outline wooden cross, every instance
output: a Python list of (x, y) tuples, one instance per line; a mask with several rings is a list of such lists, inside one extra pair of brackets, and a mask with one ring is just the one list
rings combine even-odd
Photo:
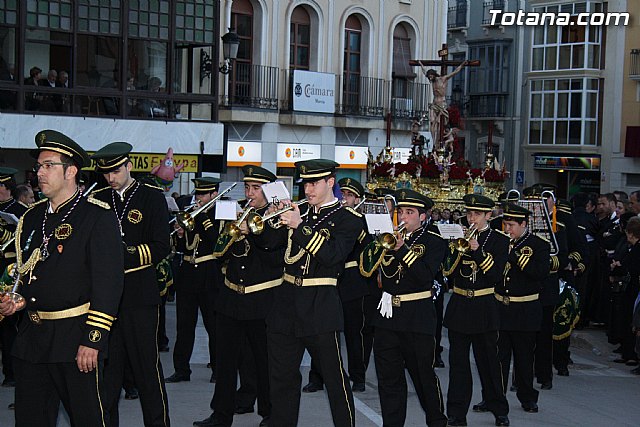
[[(447, 74), (447, 67), (453, 66), (456, 67), (462, 64), (465, 61), (460, 61), (448, 60), (447, 58), (449, 54), (448, 50), (448, 46), (446, 43), (442, 45), (442, 49), (438, 51), (439, 60), (410, 60), (409, 63), (410, 66), (418, 66), (422, 65), (427, 66), (440, 66), (440, 75), (443, 76)], [(478, 60), (467, 60), (467, 66), (480, 66), (480, 61)]]

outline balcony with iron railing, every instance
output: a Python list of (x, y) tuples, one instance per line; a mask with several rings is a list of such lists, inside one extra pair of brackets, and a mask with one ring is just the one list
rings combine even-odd
[(640, 49), (632, 49), (630, 53), (630, 63), (629, 78), (636, 81), (640, 81)]
[(235, 63), (228, 82), (227, 92), (221, 96), (221, 108), (227, 107), (231, 108), (235, 107), (250, 108), (273, 110), (278, 110), (278, 89), (279, 69), (275, 67), (248, 64), (244, 63)]
[(450, 30), (462, 29), (468, 27), (467, 20), (467, 13), (468, 7), (466, 2), (457, 4), (448, 8), (447, 24), (447, 28)]
[(342, 77), (342, 103), (336, 106), (336, 113), (344, 115), (350, 115), (368, 117), (384, 117), (385, 108), (388, 104), (389, 82), (381, 79), (344, 74)]
[(505, 11), (505, 0), (485, 0), (483, 3), (483, 18), (482, 25), (491, 25), (492, 20), (492, 16), (490, 12), (492, 10), (498, 10)]
[(468, 96), (464, 106), (465, 115), (469, 118), (505, 117), (506, 115), (507, 100), (508, 94), (500, 93), (494, 93), (492, 94), (472, 94)]

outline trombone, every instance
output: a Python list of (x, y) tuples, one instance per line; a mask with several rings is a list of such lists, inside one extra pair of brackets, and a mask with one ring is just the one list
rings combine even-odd
[(472, 223), (469, 227), (464, 236), (464, 237), (456, 239), (454, 242), (454, 248), (458, 251), (464, 254), (470, 250), (470, 240), (478, 238), (479, 232), (476, 225)]
[[(283, 213), (294, 209), (294, 203), (277, 211), (271, 213), (264, 216), (259, 215), (255, 211), (250, 213), (252, 214), (247, 217), (247, 223), (251, 233), (258, 235), (262, 233), (264, 229), (264, 222), (269, 221)], [(271, 223), (271, 226), (276, 229), (281, 228), (284, 224), (279, 221), (275, 223)], [(308, 199), (303, 199), (296, 203), (295, 204), (298, 207), (308, 203)], [(303, 214), (301, 215), (301, 219), (307, 216), (310, 210), (308, 210)]]
[(398, 238), (400, 237), (404, 238), (406, 231), (406, 224), (402, 221), (394, 232), (387, 232), (379, 234), (376, 238), (376, 242), (383, 248), (386, 250), (390, 250), (394, 249), (397, 244)]
[(195, 227), (195, 222), (194, 218), (202, 212), (206, 212), (219, 200), (227, 193), (233, 189), (237, 184), (236, 182), (229, 186), (229, 187), (209, 201), (192, 212), (181, 211), (177, 213), (175, 221), (181, 228), (185, 230), (192, 231)]

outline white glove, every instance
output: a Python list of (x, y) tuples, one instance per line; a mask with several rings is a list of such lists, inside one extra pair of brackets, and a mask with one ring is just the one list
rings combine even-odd
[(386, 318), (391, 318), (393, 313), (392, 312), (393, 308), (392, 301), (392, 295), (386, 292), (383, 292), (382, 297), (377, 307), (381, 315)]

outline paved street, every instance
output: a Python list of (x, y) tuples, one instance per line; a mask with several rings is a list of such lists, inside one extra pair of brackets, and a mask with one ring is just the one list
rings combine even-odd
[[(540, 412), (536, 414), (529, 414), (521, 410), (514, 393), (510, 392), (508, 398), (511, 405), (511, 426), (636, 426), (640, 417), (640, 406), (636, 403), (640, 392), (640, 378), (629, 374), (630, 368), (610, 362), (616, 357), (610, 352), (612, 346), (607, 344), (602, 330), (588, 329), (581, 331), (576, 331), (572, 349), (572, 357), (575, 363), (569, 377), (555, 377), (553, 390), (541, 391), (539, 400)], [(193, 421), (205, 418), (210, 414), (208, 407), (213, 387), (209, 382), (209, 371), (205, 368), (208, 360), (204, 327), (200, 324), (197, 331), (196, 346), (192, 360), (193, 374), (189, 383), (167, 384), (172, 425), (179, 427), (190, 427)], [(355, 394), (357, 426), (382, 426), (374, 366), (370, 366), (366, 392)], [(324, 393), (302, 394), (299, 426), (305, 427), (323, 427), (332, 425), (328, 401)], [(122, 427), (135, 427), (143, 425), (139, 401), (129, 401), (121, 400), (120, 410)], [(0, 388), (0, 427), (13, 426), (13, 411), (7, 410), (7, 405), (12, 401), (13, 389)], [(424, 426), (424, 416), (414, 391), (410, 388), (407, 426)], [(478, 414), (470, 412), (467, 419), (470, 426), (493, 426), (492, 414)], [(234, 417), (234, 427), (257, 427), (260, 417), (256, 414), (247, 414)], [(173, 346), (175, 334), (175, 303), (167, 305), (167, 313), (170, 341)], [(162, 353), (162, 360), (166, 375), (173, 373), (171, 358), (171, 353)], [(445, 397), (448, 383), (448, 368), (438, 370)], [(301, 369), (305, 385), (310, 361), (306, 356)], [(480, 400), (479, 381), (476, 374), (473, 403)], [(62, 413), (58, 427), (69, 427), (68, 421)], [(448, 343), (445, 336), (443, 343), (445, 350), (444, 359), (446, 364)]]

